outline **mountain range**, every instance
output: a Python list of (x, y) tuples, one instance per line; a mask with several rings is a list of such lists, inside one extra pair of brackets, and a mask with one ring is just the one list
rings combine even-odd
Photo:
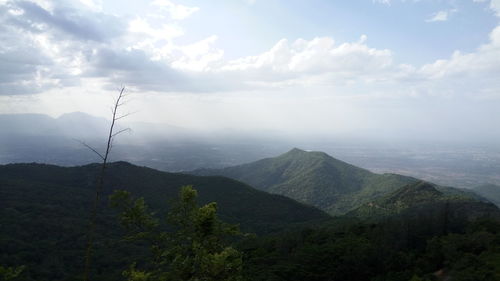
[[(382, 174), (377, 174), (334, 158), (323, 152), (309, 151), (294, 148), (288, 152), (273, 158), (268, 158), (246, 164), (220, 169), (201, 169), (189, 172), (196, 175), (219, 175), (229, 177), (246, 183), (254, 187), (271, 193), (280, 194), (319, 208), (333, 215), (342, 215), (376, 199), (392, 193), (409, 184), (418, 183), (418, 179), (401, 175), (388, 173)], [(437, 190), (442, 193), (470, 198), (479, 199), (475, 194), (461, 189), (436, 186)]]
[(280, 194), (294, 199), (301, 202), (315, 206), (333, 215), (343, 214), (373, 199), (393, 191), (406, 184), (416, 182), (414, 178), (393, 174), (376, 174), (369, 171), (349, 164), (334, 158), (323, 152), (309, 152), (295, 148), (277, 157), (264, 159), (251, 163), (220, 169), (206, 169), (196, 170), (190, 173), (198, 175), (219, 175), (229, 177), (246, 183), (254, 187), (271, 193)]
[[(112, 157), (113, 161), (122, 160), (142, 166), (146, 166), (165, 171), (177, 171), (190, 170), (203, 167), (223, 167), (253, 161), (278, 152), (282, 150), (280, 141), (267, 141), (262, 138), (232, 131), (219, 131), (215, 134), (211, 132), (180, 127), (168, 124), (129, 121), (127, 117), (119, 120), (117, 129), (130, 128), (132, 131), (121, 134), (115, 139)], [(42, 114), (0, 114), (0, 164), (33, 162), (67, 166), (82, 165), (96, 162), (100, 159), (80, 142), (84, 142), (100, 151), (104, 150), (106, 138), (110, 124), (110, 120), (80, 112), (65, 113), (57, 118)]]
[[(0, 248), (0, 265), (26, 265), (30, 278), (22, 280), (74, 280), (81, 271), (90, 208), (95, 194), (95, 182), (100, 169), (100, 164), (71, 167), (63, 167), (35, 163), (0, 165)], [(139, 245), (120, 242), (124, 234), (119, 224), (118, 214), (107, 205), (107, 196), (117, 189), (129, 191), (135, 197), (144, 197), (151, 210), (163, 221), (171, 202), (177, 198), (180, 186), (191, 185), (199, 192), (199, 203), (217, 202), (219, 216), (223, 221), (239, 224), (242, 231), (261, 234), (280, 231), (289, 228), (320, 224), (331, 217), (320, 210), (280, 195), (269, 194), (232, 179), (216, 176), (204, 177), (163, 172), (122, 162), (115, 162), (108, 165), (96, 228), (96, 238), (95, 263), (100, 265), (95, 280), (122, 280), (121, 271), (131, 262), (130, 257), (139, 258), (145, 254), (147, 249)]]
[[(336, 159), (322, 152), (309, 152), (294, 148), (283, 155), (221, 170), (195, 170), (196, 175), (164, 172), (123, 162), (109, 163), (106, 176), (103, 199), (117, 189), (130, 191), (134, 197), (144, 197), (151, 210), (161, 216), (165, 214), (182, 185), (191, 185), (198, 190), (200, 204), (217, 201), (219, 217), (224, 221), (239, 224), (243, 231), (286, 236), (286, 230), (294, 229), (315, 228), (323, 226), (349, 224), (365, 219), (378, 220), (389, 217), (406, 216), (420, 218), (412, 224), (432, 224), (431, 230), (441, 229), (459, 231), (465, 228), (467, 221), (482, 217), (500, 219), (500, 212), (497, 207), (461, 190), (441, 187), (412, 178), (393, 174), (375, 174)], [(31, 280), (72, 280), (81, 270), (78, 260), (85, 246), (85, 232), (100, 164), (68, 167), (32, 163), (0, 165), (0, 246), (2, 250), (0, 264), (27, 265)], [(130, 264), (132, 256), (136, 258), (145, 255), (145, 248), (140, 245), (124, 245), (118, 242), (123, 234), (119, 226), (116, 212), (107, 207), (106, 200), (102, 200), (97, 223), (96, 263), (101, 266), (95, 277), (101, 280), (119, 280), (121, 273), (117, 270)], [(320, 208), (334, 215), (348, 214), (334, 219)]]

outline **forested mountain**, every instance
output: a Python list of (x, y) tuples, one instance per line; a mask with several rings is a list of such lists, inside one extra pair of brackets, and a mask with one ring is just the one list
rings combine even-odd
[(491, 184), (487, 184), (489, 185), (482, 185), (477, 187), (473, 189), (473, 191), (487, 199), (498, 206), (500, 206), (500, 186)]
[[(95, 164), (70, 168), (39, 164), (12, 164), (0, 166), (0, 249), (0, 265), (27, 265), (30, 280), (75, 280), (75, 276), (80, 273), (83, 262), (83, 251), (90, 207), (94, 196), (94, 183), (100, 166)], [(117, 162), (109, 165), (107, 172), (102, 203), (98, 217), (96, 247), (96, 262), (99, 266), (99, 280), (114, 280), (130, 261), (128, 257), (132, 254), (136, 257), (143, 252), (142, 248), (123, 247), (119, 242), (121, 234), (116, 214), (107, 205), (107, 195), (116, 189), (127, 190), (137, 197), (144, 197), (153, 211), (164, 214), (172, 200), (176, 198), (179, 188), (184, 185), (192, 185), (198, 190), (200, 203), (217, 202), (219, 216), (226, 222), (238, 223), (244, 231), (261, 233), (281, 230), (285, 228), (323, 221), (329, 219), (328, 215), (313, 207), (307, 206), (280, 195), (272, 195), (255, 189), (238, 181), (222, 177), (203, 177), (162, 172), (148, 168), (139, 167), (123, 162)]]
[[(306, 151), (295, 148), (277, 157), (264, 159), (251, 163), (220, 169), (200, 169), (188, 173), (198, 175), (220, 175), (239, 180), (257, 188), (271, 193), (280, 194), (317, 207), (333, 215), (340, 215), (345, 214), (377, 199), (389, 196), (404, 186), (418, 186), (419, 179), (396, 174), (377, 174), (334, 158), (323, 152)], [(464, 198), (480, 200), (481, 198), (474, 193), (463, 189), (441, 186), (434, 186), (436, 192), (443, 193), (448, 198)]]
[(466, 193), (451, 193), (444, 190), (439, 190), (438, 187), (428, 182), (422, 181), (406, 185), (391, 193), (374, 200), (363, 205), (350, 212), (349, 215), (365, 218), (379, 218), (395, 215), (408, 215), (421, 216), (434, 212), (439, 214), (439, 217), (447, 216), (452, 217), (459, 217), (465, 220), (471, 221), (480, 217), (493, 217), (500, 218), (500, 212), (498, 208), (491, 203), (479, 200)]
[[(269, 194), (234, 180), (218, 176), (198, 176), (160, 172), (149, 168), (138, 167), (125, 162), (110, 163), (106, 178), (105, 194), (115, 189), (127, 190), (137, 197), (143, 196), (150, 207), (162, 217), (181, 185), (192, 185), (199, 191), (200, 204), (217, 201), (219, 217), (226, 222), (239, 223), (244, 231), (256, 231), (260, 236), (250, 236), (234, 244), (243, 254), (243, 267), (245, 280), (330, 280), (401, 280), (432, 280), (438, 270), (445, 277), (470, 278), (457, 280), (493, 280), (500, 275), (500, 269), (494, 262), (499, 256), (497, 244), (500, 238), (499, 210), (494, 205), (476, 200), (458, 191), (451, 192), (428, 183), (416, 181), (373, 199), (345, 216), (332, 218), (316, 208), (301, 204), (283, 196)], [(26, 266), (20, 280), (78, 280), (82, 272), (85, 237), (96, 175), (99, 169), (97, 164), (68, 168), (39, 164), (12, 164), (0, 166), (0, 249), (0, 266)], [(118, 225), (117, 213), (107, 207), (107, 200), (103, 200), (97, 223), (94, 277), (98, 280), (123, 280), (121, 273), (131, 262), (138, 261), (141, 267), (148, 266), (140, 263), (149, 254), (144, 244), (127, 242), (122, 239), (124, 233)], [(336, 160), (329, 163), (345, 167), (343, 173), (356, 173), (369, 177), (373, 174)], [(319, 153), (310, 153), (316, 157), (326, 157)], [(292, 153), (309, 154), (295, 149)]]
[(343, 214), (373, 199), (396, 190), (403, 185), (418, 181), (414, 178), (393, 174), (376, 174), (364, 169), (357, 167), (336, 159), (323, 152), (309, 152), (295, 148), (277, 157), (264, 159), (247, 164), (221, 169), (204, 169), (190, 172), (199, 175), (220, 175), (239, 180), (259, 189), (273, 193), (280, 194), (317, 207), (335, 215)]

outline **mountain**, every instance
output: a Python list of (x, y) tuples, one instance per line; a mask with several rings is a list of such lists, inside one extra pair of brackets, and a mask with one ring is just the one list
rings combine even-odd
[(481, 196), (482, 196), (490, 201), (500, 207), (500, 186), (491, 184), (487, 184), (489, 185), (485, 185), (479, 186), (474, 188), (473, 191)]
[[(107, 170), (104, 199), (112, 190), (119, 189), (130, 191), (134, 196), (143, 197), (153, 209), (162, 210), (167, 210), (169, 200), (176, 198), (179, 188), (184, 185), (192, 185), (198, 190), (201, 204), (215, 201), (219, 204), (220, 217), (230, 222), (237, 222), (249, 230), (259, 229), (266, 225), (271, 227), (293, 223), (301, 223), (328, 218), (328, 215), (317, 209), (294, 201), (283, 196), (269, 194), (255, 189), (243, 183), (227, 178), (214, 176), (206, 177), (164, 172), (144, 167), (140, 167), (124, 162), (116, 162), (109, 165)], [(16, 203), (16, 200), (23, 200), (25, 205), (29, 200), (22, 199), (25, 194), (27, 198), (36, 197), (37, 205), (52, 204), (51, 197), (63, 197), (70, 202), (74, 200), (80, 201), (75, 205), (81, 205), (93, 198), (94, 184), (100, 165), (95, 164), (73, 167), (63, 167), (41, 164), (11, 164), (0, 166), (0, 178), (3, 207), (8, 208), (10, 203)], [(72, 197), (75, 193), (87, 196), (88, 200)]]
[(478, 218), (486, 217), (500, 219), (500, 210), (490, 202), (482, 201), (470, 196), (466, 193), (453, 193), (442, 192), (436, 185), (424, 181), (408, 184), (389, 194), (364, 204), (347, 214), (353, 216), (364, 218), (372, 218), (379, 219), (385, 217), (397, 215), (412, 216), (424, 216), (442, 218), (445, 213), (450, 218), (454, 217), (458, 218), (462, 218), (468, 221), (472, 221)]
[(357, 167), (336, 159), (323, 152), (309, 152), (295, 148), (286, 153), (274, 158), (268, 158), (247, 164), (220, 169), (207, 169), (197, 170), (189, 173), (200, 175), (219, 175), (229, 177), (246, 183), (257, 188), (271, 193), (280, 194), (317, 207), (334, 215), (343, 214), (379, 196), (389, 193), (406, 184), (416, 182), (414, 178), (393, 174), (376, 174), (364, 169)]
[(95, 117), (85, 113), (78, 112), (64, 114), (57, 118), (53, 118), (47, 115), (41, 114), (0, 114), (0, 134), (10, 137), (19, 136), (29, 137), (50, 136), (77, 138), (95, 138), (102, 135), (104, 137), (108, 126), (108, 122), (105, 118)]
[[(100, 165), (96, 164), (74, 167), (63, 167), (41, 164), (10, 164), (0, 166), (0, 247), (0, 265), (26, 265), (28, 273), (25, 280), (79, 280), (76, 276), (81, 273), (89, 213), (93, 198), (96, 178)], [(200, 204), (217, 201), (219, 218), (227, 222), (240, 224), (241, 229), (246, 232), (266, 233), (280, 231), (287, 228), (319, 223), (330, 218), (327, 214), (313, 207), (301, 204), (283, 196), (269, 194), (232, 179), (221, 177), (205, 177), (161, 172), (150, 168), (140, 167), (124, 162), (116, 162), (109, 164), (97, 222), (95, 263), (99, 265), (99, 269), (95, 274), (95, 280), (122, 280), (121, 271), (129, 265), (132, 257), (139, 259), (147, 253), (147, 248), (123, 242), (119, 242), (123, 236), (123, 231), (118, 222), (118, 214), (108, 207), (106, 198), (115, 189), (129, 190), (135, 197), (144, 197), (146, 202), (159, 217), (164, 217), (172, 200), (176, 199), (179, 188), (185, 185), (191, 185), (198, 190)]]
[[(130, 128), (132, 130), (119, 135), (114, 142), (112, 160), (124, 160), (142, 166), (146, 166), (165, 171), (182, 171), (208, 167), (217, 168), (235, 165), (252, 161), (274, 154), (282, 150), (282, 142), (238, 132), (224, 131), (213, 132), (179, 127), (164, 123), (132, 122), (127, 117), (118, 121), (116, 129)], [(72, 166), (93, 163), (100, 160), (94, 153), (79, 142), (82, 141), (100, 151), (104, 151), (110, 123), (110, 120), (80, 112), (65, 113), (57, 118), (41, 114), (0, 114), (0, 164), (37, 162), (65, 166)]]

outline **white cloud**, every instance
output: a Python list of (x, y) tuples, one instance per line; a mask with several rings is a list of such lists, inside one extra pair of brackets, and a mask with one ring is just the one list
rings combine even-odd
[(223, 59), (224, 54), (223, 50), (219, 49), (214, 46), (217, 39), (217, 36), (214, 35), (207, 38), (189, 45), (181, 46), (177, 47), (177, 49), (181, 55), (172, 63), (172, 67), (177, 69), (191, 71), (207, 71), (211, 70), (212, 64), (219, 62)]
[(448, 20), (450, 15), (456, 11), (457, 10), (444, 10), (433, 14), (429, 18), (424, 21), (429, 22), (437, 22), (446, 21)]
[(151, 4), (167, 11), (172, 19), (177, 20), (182, 20), (189, 17), (190, 16), (196, 12), (199, 11), (199, 7), (190, 7), (178, 4), (176, 4), (168, 0), (156, 0), (151, 3)]
[(102, 2), (99, 0), (79, 0), (80, 2), (90, 9), (94, 10), (95, 11), (102, 11)]
[(495, 14), (495, 16), (500, 17), (500, 0), (473, 0), (473, 2), (478, 3), (482, 3), (490, 1), (489, 2), (489, 7)]
[(500, 17), (500, 0), (491, 0), (490, 4), (490, 8), (494, 11), (497, 17)]
[(389, 5), (391, 4), (391, 0), (372, 0), (374, 4), (375, 3), (380, 3), (382, 4)]
[(260, 70), (266, 72), (283, 73), (293, 74), (293, 76), (302, 75), (335, 72), (339, 74), (348, 74), (346, 73), (359, 74), (366, 71), (373, 72), (380, 71), (392, 63), (391, 54), (389, 50), (379, 50), (370, 48), (361, 42), (336, 45), (334, 40), (329, 37), (322, 37), (309, 40), (299, 39), (290, 44), (287, 39), (282, 39), (268, 51), (259, 55), (241, 58), (236, 60), (230, 61), (222, 67), (223, 70), (232, 71)]
[(426, 75), (431, 78), (458, 77), (488, 77), (492, 78), (497, 76), (500, 77), (500, 26), (497, 26), (490, 34), (490, 42), (479, 47), (476, 52), (463, 54), (458, 51), (454, 52), (450, 59), (444, 60), (438, 60), (431, 64), (424, 65), (421, 70)]
[(500, 26), (491, 32), (489, 43), (470, 53), (455, 52), (450, 58), (429, 63), (420, 68), (412, 65), (395, 63), (391, 50), (374, 48), (368, 45), (366, 34), (353, 42), (336, 42), (332, 37), (319, 37), (311, 39), (280, 40), (266, 51), (256, 55), (226, 60), (222, 49), (217, 46), (217, 36), (213, 35), (187, 44), (177, 44), (176, 39), (184, 35), (184, 30), (175, 21), (146, 16), (134, 18), (116, 18), (97, 10), (82, 11), (63, 9), (71, 15), (47, 11), (42, 6), (23, 3), (5, 7), (6, 12), (0, 18), (0, 59), (4, 68), (0, 67), (0, 94), (30, 93), (43, 91), (49, 88), (62, 88), (79, 84), (88, 79), (99, 79), (99, 85), (127, 84), (139, 90), (165, 92), (226, 92), (250, 90), (305, 89), (320, 87), (331, 95), (398, 96), (473, 94), (495, 95), (500, 93), (500, 86), (497, 77), (500, 77)]
[(148, 36), (148, 38), (154, 41), (163, 40), (170, 40), (177, 37), (181, 36), (185, 33), (181, 28), (175, 25), (171, 24), (162, 24), (157, 28), (152, 27), (146, 19), (142, 18), (137, 18), (129, 22), (128, 30), (133, 33), (142, 33)]

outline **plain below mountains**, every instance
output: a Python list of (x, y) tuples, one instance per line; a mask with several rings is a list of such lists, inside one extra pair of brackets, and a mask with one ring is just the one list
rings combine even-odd
[[(265, 191), (286, 196), (301, 202), (315, 206), (333, 215), (342, 215), (374, 200), (390, 194), (407, 185), (420, 182), (415, 178), (394, 174), (377, 174), (334, 158), (323, 152), (310, 152), (295, 148), (277, 157), (264, 159), (251, 163), (220, 169), (203, 169), (189, 172), (196, 175), (219, 175), (228, 177), (238, 180)], [(467, 197), (475, 197), (472, 195), (459, 189), (440, 187), (435, 187), (446, 194), (456, 194)]]

